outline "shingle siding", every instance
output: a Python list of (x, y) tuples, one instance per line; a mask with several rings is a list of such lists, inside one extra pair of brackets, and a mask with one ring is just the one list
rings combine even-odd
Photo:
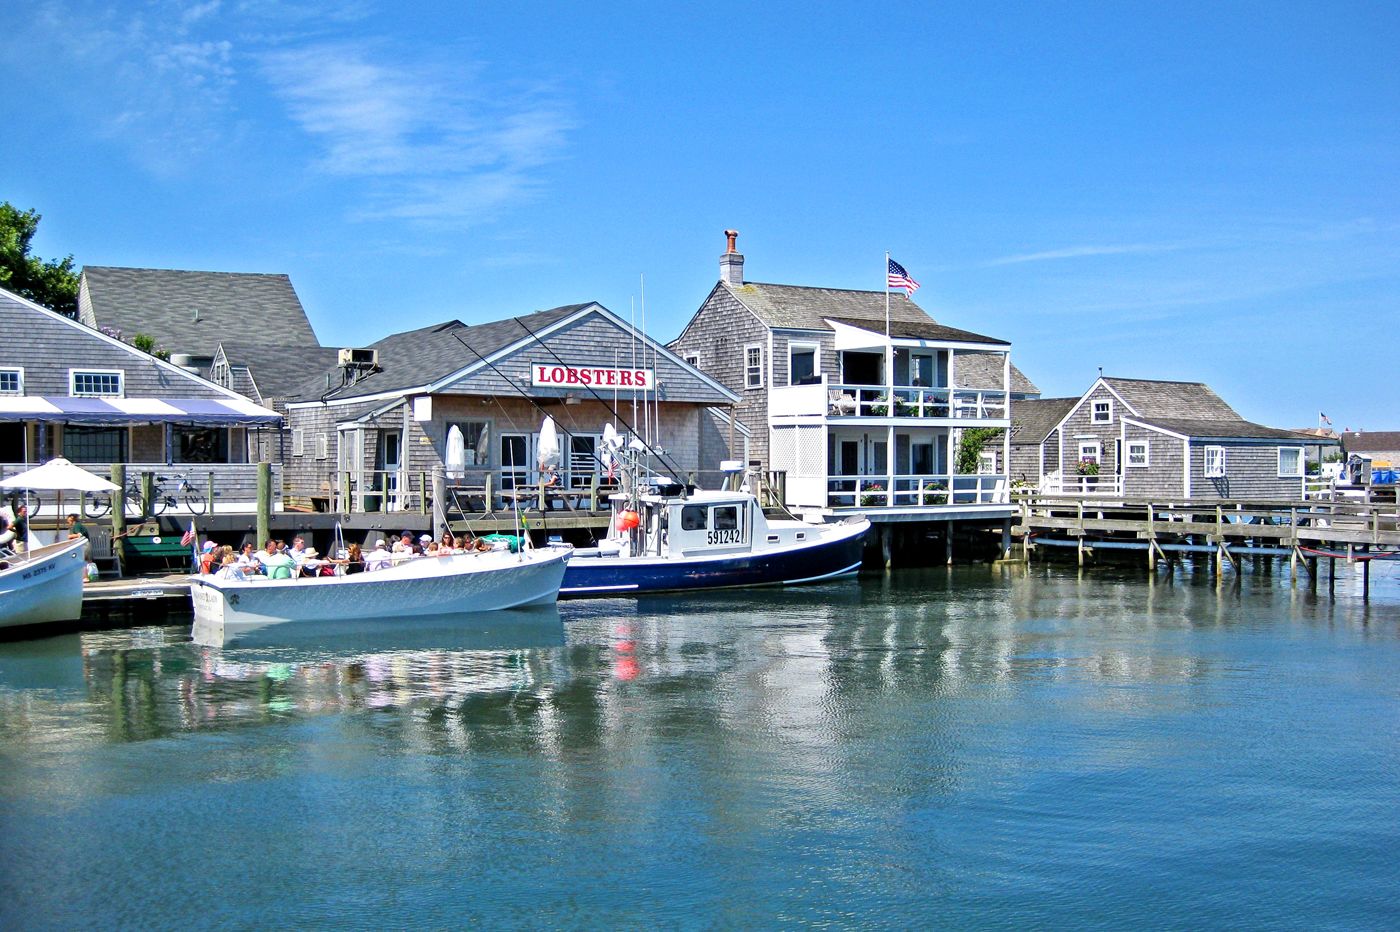
[[(1278, 451), (1281, 446), (1295, 446), (1301, 449), (1303, 444), (1251, 443), (1192, 439), (1191, 444), (1191, 482), (1193, 499), (1232, 499), (1253, 498), (1298, 500), (1302, 495), (1302, 477), (1278, 477)], [(1225, 477), (1207, 478), (1204, 474), (1204, 449), (1208, 446), (1222, 446), (1225, 450)]]
[[(766, 370), (771, 368), (768, 329), (724, 287), (717, 286), (679, 337), (668, 346), (678, 355), (699, 354), (699, 369), (742, 397), (735, 409), (737, 419), (750, 430), (748, 459), (760, 461), (766, 469), (768, 464), (767, 383), (763, 389), (745, 389), (744, 346), (758, 342), (764, 349)], [(742, 451), (734, 451), (735, 456), (742, 455)]]
[(1181, 497), (1185, 496), (1183, 466), (1186, 442), (1179, 438), (1133, 424), (1125, 424), (1124, 429), (1123, 457), (1128, 459), (1129, 442), (1146, 442), (1148, 446), (1148, 467), (1131, 467), (1125, 462), (1123, 470), (1123, 493), (1125, 497), (1144, 498), (1162, 498)]

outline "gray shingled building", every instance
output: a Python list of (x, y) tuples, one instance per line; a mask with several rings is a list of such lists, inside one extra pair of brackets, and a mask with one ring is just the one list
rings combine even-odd
[(1048, 492), (1178, 500), (1258, 498), (1302, 498), (1307, 446), (1318, 444), (1318, 437), (1247, 422), (1204, 383), (1100, 377), (1078, 398), (1046, 399), (1018, 406), (1013, 412), (1012, 441), (1013, 480), (1028, 482)]
[(322, 507), (347, 505), (364, 510), (417, 508), (422, 476), (446, 465), (448, 431), (455, 425), (463, 435), (467, 464), (455, 483), (469, 489), (491, 488), (504, 491), (536, 485), (539, 434), (545, 411), (556, 420), (563, 448), (561, 478), (564, 488), (585, 488), (599, 475), (601, 434), (609, 421), (625, 434), (630, 427), (665, 452), (652, 463), (657, 469), (712, 483), (719, 478), (700, 457), (708, 408), (732, 406), (738, 397), (657, 343), (631, 334), (628, 324), (598, 303), (586, 302), (476, 325), (451, 320), (387, 337), (357, 351), (361, 361), (325, 369), (306, 380), (287, 405), (292, 440), (286, 467), (292, 496)]
[(747, 448), (728, 448), (723, 429), (708, 434), (721, 448), (703, 451), (706, 460), (743, 459), (782, 482), (789, 506), (828, 514), (845, 510), (878, 511), (892, 518), (954, 507), (1005, 502), (1007, 447), (1003, 439), (986, 447), (978, 475), (955, 477), (956, 450), (965, 428), (1008, 428), (1015, 401), (1038, 396), (1038, 389), (1010, 361), (1010, 342), (939, 323), (901, 292), (866, 291), (760, 283), (744, 280), (744, 259), (732, 246), (720, 259), (720, 279), (670, 348), (741, 396), (737, 416), (748, 429)]

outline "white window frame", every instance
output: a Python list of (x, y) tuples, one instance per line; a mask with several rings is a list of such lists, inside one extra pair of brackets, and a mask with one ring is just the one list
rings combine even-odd
[[(1279, 447), (1277, 451), (1278, 459), (1278, 468), (1277, 473), (1279, 478), (1299, 478), (1304, 476), (1304, 459), (1302, 447)], [(1285, 471), (1284, 464), (1284, 457), (1285, 453), (1293, 454), (1296, 458), (1296, 468), (1292, 471)]]
[(0, 367), (0, 376), (8, 374), (14, 374), (17, 379), (18, 386), (16, 390), (10, 391), (0, 389), (0, 395), (13, 396), (24, 395), (24, 367)]
[(305, 428), (297, 428), (292, 430), (292, 456), (303, 456), (305, 449)]
[[(68, 375), (70, 397), (113, 397), (120, 398), (124, 397), (124, 370), (116, 369), (93, 369), (69, 368)], [(117, 385), (116, 392), (78, 392), (77, 387), (77, 379), (78, 375), (87, 376), (115, 376)]]
[[(1132, 468), (1145, 468), (1150, 466), (1150, 445), (1148, 440), (1130, 440), (1126, 442), (1125, 466)], [(1141, 461), (1135, 461), (1136, 456)]]
[(700, 355), (697, 353), (690, 353), (682, 355), (684, 362), (696, 369), (700, 369)]
[(317, 435), (316, 442), (316, 460), (324, 460), (328, 459), (329, 451), (329, 445), (328, 434), (325, 432), (321, 432)]
[(977, 464), (978, 475), (997, 475), (997, 464), (996, 466), (997, 454), (993, 451), (983, 451), (978, 453), (978, 466)]
[[(1089, 461), (1102, 466), (1102, 444), (1098, 439), (1093, 440), (1080, 440), (1077, 444), (1078, 453), (1076, 462), (1084, 462)], [(1092, 459), (1086, 459), (1086, 449), (1092, 449)]]
[(792, 379), (792, 358), (795, 351), (811, 351), (813, 355), (813, 373), (819, 380), (822, 373), (821, 348), (820, 343), (810, 342), (788, 342), (788, 385), (795, 384)]
[[(744, 374), (744, 389), (761, 389), (765, 386), (764, 373), (764, 366), (763, 343), (750, 343), (743, 346), (743, 358), (742, 363)], [(756, 364), (751, 364), (749, 360), (751, 351), (756, 351), (758, 355), (758, 360)]]
[[(1203, 474), (1205, 478), (1224, 478), (1227, 474), (1226, 447), (1217, 445), (1203, 446)], [(1212, 459), (1217, 461), (1212, 465)]]
[[(1113, 424), (1113, 403), (1112, 399), (1096, 399), (1091, 402), (1091, 423), (1096, 425), (1101, 424)], [(1100, 418), (1099, 405), (1106, 406), (1104, 416)]]

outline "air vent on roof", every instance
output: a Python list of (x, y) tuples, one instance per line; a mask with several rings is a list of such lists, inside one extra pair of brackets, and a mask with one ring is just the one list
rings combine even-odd
[(377, 349), (361, 348), (341, 348), (338, 352), (338, 365), (343, 367), (362, 368), (374, 368), (378, 366), (378, 353)]

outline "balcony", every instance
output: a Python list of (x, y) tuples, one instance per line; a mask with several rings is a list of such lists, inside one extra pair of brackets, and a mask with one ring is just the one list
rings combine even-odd
[(843, 475), (829, 477), (827, 481), (827, 505), (832, 508), (847, 508), (874, 509), (1007, 504), (1009, 500), (1006, 477), (1002, 475)]
[(770, 393), (769, 407), (770, 417), (801, 417), (820, 416), (832, 421), (844, 421), (862, 418), (891, 418), (927, 421), (965, 422), (969, 420), (1005, 420), (1008, 416), (1008, 392), (1001, 390), (934, 388), (911, 386), (893, 387), (820, 382), (807, 385), (776, 387)]

